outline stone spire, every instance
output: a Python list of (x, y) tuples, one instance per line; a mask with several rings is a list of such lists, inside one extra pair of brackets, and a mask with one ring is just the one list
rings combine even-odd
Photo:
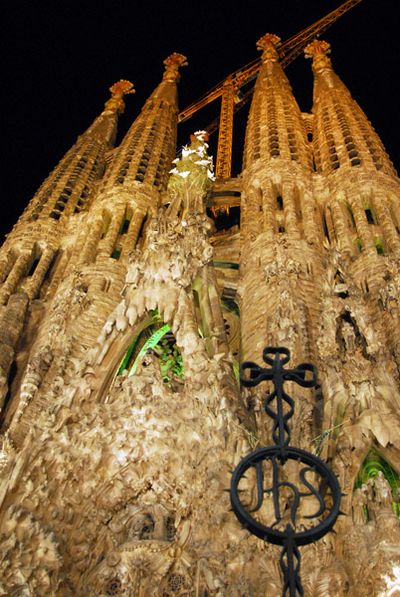
[(111, 256), (126, 263), (129, 253), (134, 250), (144, 229), (144, 225), (149, 215), (157, 209), (160, 201), (160, 191), (166, 190), (168, 175), (176, 150), (176, 134), (178, 109), (177, 98), (177, 83), (179, 79), (179, 67), (187, 64), (185, 56), (173, 52), (164, 62), (165, 70), (162, 81), (150, 96), (119, 146), (115, 150), (89, 215), (88, 227), (78, 242), (83, 242), (79, 255), (80, 263), (86, 263)]
[(140, 114), (131, 127), (117, 150), (108, 171), (103, 190), (107, 192), (117, 188), (130, 191), (142, 183), (158, 190), (165, 188), (171, 163), (175, 155), (177, 116), (178, 109), (176, 84), (179, 80), (179, 67), (186, 65), (186, 58), (180, 54), (174, 53), (164, 61), (165, 69), (162, 81), (146, 102)]
[(327, 42), (320, 40), (314, 40), (305, 49), (306, 57), (311, 58), (315, 81), (314, 86), (314, 140), (315, 160), (317, 171), (326, 174), (345, 167), (361, 167), (371, 172), (379, 171), (391, 175), (396, 174), (392, 164), (378, 136), (364, 113), (353, 98), (347, 88), (333, 70), (329, 56), (330, 46)]
[(311, 170), (311, 160), (307, 140), (305, 128), (297, 102), (293, 96), (289, 82), (279, 63), (279, 57), (277, 49), (280, 43), (280, 38), (272, 34), (266, 34), (258, 41), (257, 48), (262, 51), (262, 64), (255, 88), (247, 127), (244, 157), (245, 168), (250, 167), (254, 162), (261, 160), (265, 165), (272, 159), (278, 158), (298, 163)]
[(1, 250), (0, 257), (0, 305), (6, 303), (10, 295), (18, 288), (27, 292), (29, 298), (34, 298), (38, 293), (44, 278), (60, 247), (70, 216), (86, 211), (92, 197), (94, 188), (104, 172), (106, 153), (112, 146), (116, 131), (118, 113), (123, 109), (123, 95), (133, 92), (133, 85), (127, 81), (119, 81), (110, 88), (111, 97), (106, 103), (104, 109), (89, 128), (80, 136), (43, 183), (12, 230)]
[(241, 319), (241, 348), (243, 360), (255, 360), (264, 346), (285, 344), (299, 360), (308, 358), (307, 347), (313, 345), (304, 323), (315, 301), (313, 283), (309, 284), (308, 296), (304, 292), (304, 278), (311, 277), (304, 267), (307, 262), (315, 264), (315, 271), (321, 271), (319, 252), (323, 240), (316, 212), (315, 201), (311, 193), (311, 152), (302, 115), (294, 97), (289, 83), (279, 63), (278, 46), (281, 39), (271, 34), (267, 34), (258, 41), (258, 48), (263, 51), (261, 68), (255, 88), (246, 134), (241, 211), (241, 260), (239, 288)]
[(125, 109), (124, 95), (129, 94), (135, 93), (133, 85), (130, 81), (120, 79), (117, 83), (116, 83), (109, 88), (113, 96), (105, 103), (105, 109), (114, 112), (123, 113)]
[(105, 104), (104, 109), (85, 133), (80, 136), (72, 147), (61, 160), (41, 186), (30, 203), (21, 221), (33, 221), (49, 217), (56, 221), (64, 216), (80, 212), (87, 207), (94, 182), (102, 176), (105, 165), (105, 154), (112, 146), (115, 140), (118, 114), (122, 112), (124, 107), (123, 96), (129, 93), (134, 93), (133, 86), (129, 81), (121, 80), (110, 87), (111, 97)]
[[(326, 234), (331, 242), (336, 242), (339, 248), (353, 257), (373, 256), (377, 274), (383, 269), (377, 256), (399, 251), (398, 222), (399, 218), (398, 201), (398, 180), (392, 164), (378, 136), (364, 113), (353, 98), (347, 88), (333, 70), (329, 56), (330, 46), (326, 41), (314, 40), (305, 49), (305, 55), (313, 60), (312, 66), (315, 80), (313, 110), (314, 115), (313, 138), (315, 167), (318, 173), (324, 175), (328, 191), (323, 217)], [(368, 269), (372, 273), (372, 265), (368, 262)], [(374, 276), (370, 274), (370, 288)]]

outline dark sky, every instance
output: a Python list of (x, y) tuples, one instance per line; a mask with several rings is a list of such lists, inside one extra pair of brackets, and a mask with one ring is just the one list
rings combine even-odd
[[(341, 0), (243, 0), (241, 4), (219, 0), (153, 3), (149, 0), (114, 0), (91, 2), (83, 0), (15, 0), (8, 4), (2, 27), (2, 56), (6, 59), (3, 70), (3, 174), (1, 233), (10, 228), (47, 174), (99, 112), (109, 95), (108, 87), (119, 78), (127, 78), (136, 84), (137, 94), (127, 98), (127, 110), (121, 121), (120, 132), (124, 132), (137, 114), (143, 102), (159, 81), (163, 70), (162, 61), (170, 52), (177, 51), (188, 56), (189, 66), (182, 70), (180, 89), (180, 104), (182, 108), (196, 99), (228, 74), (258, 56), (254, 43), (266, 32), (274, 32), (286, 39), (340, 5)], [(395, 11), (399, 0), (364, 0), (329, 29), (324, 36), (332, 45), (332, 57), (335, 69), (374, 124), (395, 164), (400, 170), (400, 152), (398, 138), (400, 116), (398, 64), (400, 54), (399, 19)], [(300, 57), (286, 70), (300, 106), (305, 112), (311, 108), (312, 80), (309, 62)], [(186, 142), (190, 131), (205, 127), (217, 114), (216, 107), (192, 119), (180, 132), (180, 143)], [(245, 114), (238, 119), (235, 169), (239, 169), (240, 142)]]

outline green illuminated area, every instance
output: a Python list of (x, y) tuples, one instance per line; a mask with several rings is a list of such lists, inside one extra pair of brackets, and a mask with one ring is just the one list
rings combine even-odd
[[(366, 484), (368, 480), (377, 476), (379, 472), (382, 472), (389, 484), (392, 492), (392, 495), (396, 501), (393, 501), (392, 507), (394, 512), (400, 520), (400, 502), (398, 500), (400, 489), (400, 476), (391, 466), (388, 462), (381, 457), (374, 449), (371, 449), (365, 459), (355, 482), (355, 489), (359, 488), (364, 484)], [(366, 520), (369, 519), (367, 506), (365, 506), (365, 512)]]
[(162, 321), (157, 310), (151, 312), (148, 325), (138, 333), (132, 341), (119, 366), (117, 375), (126, 375), (131, 376), (135, 374), (140, 363), (145, 355), (149, 353), (156, 355), (159, 363), (163, 382), (171, 386), (173, 381), (184, 380), (184, 367), (181, 353), (176, 344), (175, 338), (171, 331), (170, 326)]

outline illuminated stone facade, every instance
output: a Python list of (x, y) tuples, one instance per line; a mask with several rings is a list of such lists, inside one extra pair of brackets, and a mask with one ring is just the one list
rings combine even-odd
[[(302, 577), (306, 596), (395, 595), (400, 567), (400, 532), (397, 488), (400, 468), (400, 268), (400, 183), (376, 133), (330, 65), (327, 43), (316, 41), (308, 46), (315, 77), (313, 114), (301, 114), (278, 60), (276, 36), (265, 35), (258, 44), (264, 55), (247, 126), (243, 175), (234, 180), (214, 181), (204, 133), (198, 131), (176, 161), (177, 70), (187, 62), (177, 53), (166, 59), (164, 76), (119, 146), (113, 149), (118, 113), (124, 109), (123, 95), (134, 91), (127, 80), (115, 84), (104, 110), (47, 178), (6, 240), (0, 252), (0, 395), (2, 407), (0, 510), (0, 595), (27, 596), (272, 596), (280, 595), (279, 550), (248, 535), (229, 510), (230, 472), (245, 453), (271, 441), (259, 391), (239, 390), (238, 359), (260, 361), (264, 345), (283, 345), (291, 349), (293, 362), (311, 361), (319, 368), (319, 391), (291, 389), (297, 405), (292, 444), (321, 455), (339, 476), (344, 495), (336, 533), (303, 550)], [(241, 207), (241, 225), (217, 232), (205, 210), (229, 199)]]

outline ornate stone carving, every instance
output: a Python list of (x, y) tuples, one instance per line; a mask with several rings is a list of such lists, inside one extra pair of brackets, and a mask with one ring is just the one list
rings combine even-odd
[[(269, 438), (260, 413), (262, 393), (241, 392), (233, 374), (240, 338), (242, 359), (259, 360), (263, 347), (273, 343), (287, 345), (296, 361), (312, 361), (318, 368), (320, 385), (314, 395), (296, 390), (295, 444), (314, 450), (329, 462), (342, 483), (344, 513), (333, 535), (303, 550), (302, 576), (307, 596), (392, 595), (399, 577), (398, 479), (400, 458), (399, 379), (400, 360), (398, 203), (399, 183), (375, 132), (331, 67), (323, 41), (312, 42), (307, 51), (314, 56), (315, 86), (314, 116), (301, 114), (277, 59), (277, 37), (268, 34), (259, 42), (265, 52), (248, 123), (243, 176), (239, 181), (219, 181), (214, 194), (243, 188), (240, 227), (217, 231), (205, 212), (213, 177), (204, 133), (198, 132), (172, 167), (177, 108), (174, 84), (186, 59), (176, 53), (167, 59), (164, 78), (118, 148), (109, 150), (124, 95), (133, 91), (127, 81), (117, 83), (103, 113), (73, 147), (42, 186), (1, 249), (0, 390), (4, 404), (0, 452), (0, 595), (85, 597), (93, 595), (259, 597), (281, 593), (276, 548), (251, 538), (228, 511), (230, 472), (245, 454)], [(184, 378), (173, 384), (162, 381), (157, 350), (151, 350), (135, 363), (136, 374), (120, 369), (121, 358), (155, 318), (171, 331), (183, 362)], [(371, 449), (386, 458), (391, 466), (358, 481)], [(224, 319), (220, 307), (221, 294), (229, 312)], [(248, 479), (249, 493), (256, 491), (254, 479)]]

